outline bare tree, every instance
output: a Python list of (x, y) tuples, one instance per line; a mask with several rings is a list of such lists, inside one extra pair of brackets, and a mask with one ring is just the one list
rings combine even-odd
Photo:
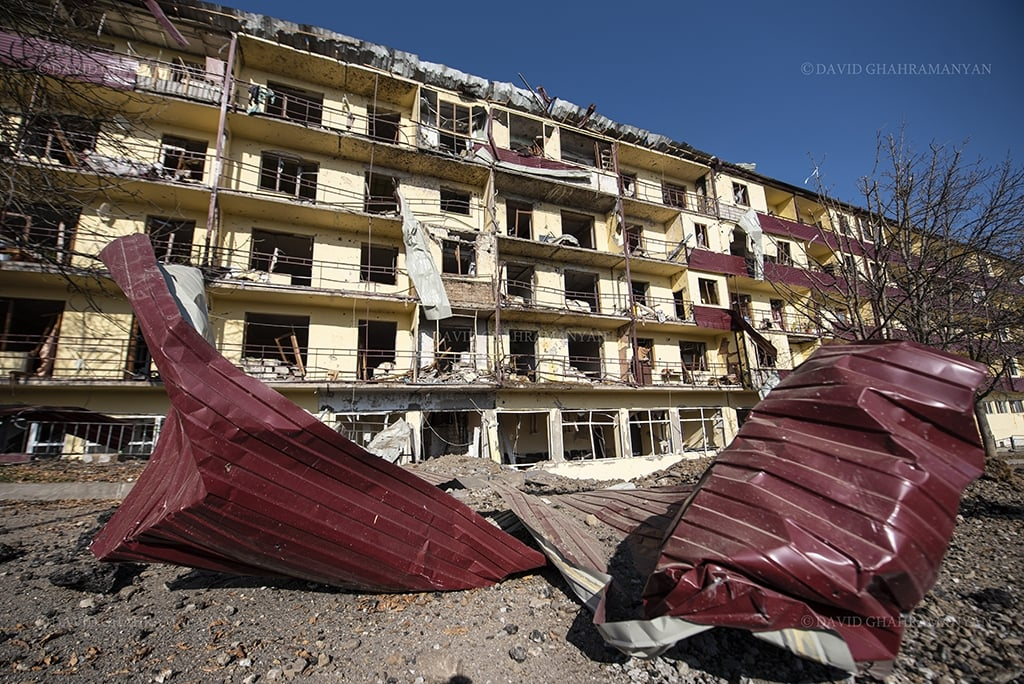
[[(823, 199), (834, 219), (833, 231), (821, 231), (835, 256), (825, 269), (808, 275), (809, 291), (786, 287), (784, 294), (820, 327), (846, 339), (906, 339), (963, 355), (990, 367), (990, 380), (978, 394), (976, 411), (980, 412), (982, 398), (1005, 385), (1017, 359), (1024, 357), (1024, 170), (1009, 158), (994, 164), (965, 157), (966, 144), (954, 147), (932, 144), (923, 152), (915, 151), (902, 130), (899, 135), (879, 137), (874, 168), (859, 184), (863, 205), (858, 214), (847, 205)], [(994, 440), (979, 412), (979, 420), (989, 453), (995, 450)]]

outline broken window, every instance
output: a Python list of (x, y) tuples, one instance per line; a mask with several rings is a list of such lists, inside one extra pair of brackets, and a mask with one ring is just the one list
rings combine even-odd
[(539, 412), (502, 412), (497, 415), (499, 447), (502, 455), (502, 465), (527, 466), (550, 459), (549, 444), (548, 413)]
[(740, 314), (748, 323), (752, 323), (752, 297), (748, 294), (733, 294), (731, 297), (731, 303), (733, 310)]
[(532, 381), (536, 381), (536, 347), (537, 335), (536, 331), (511, 329), (509, 333), (509, 349), (511, 370), (515, 375)]
[(683, 369), (687, 373), (687, 377), (692, 380), (692, 373), (695, 371), (707, 371), (707, 347), (705, 342), (681, 341), (679, 343), (681, 362)]
[(735, 204), (742, 206), (750, 206), (748, 188), (745, 184), (733, 182), (732, 184), (733, 198)]
[(136, 316), (133, 316), (129, 335), (129, 340), (125, 364), (125, 372), (130, 379), (139, 380), (149, 380), (156, 374), (151, 355)]
[(683, 446), (683, 451), (716, 452), (725, 445), (724, 425), (720, 408), (700, 407), (698, 408), (681, 408), (679, 412)]
[(422, 435), (423, 452), (424, 458), (433, 458), (445, 455), (467, 455), (479, 452), (479, 440), (481, 433), (481, 421), (479, 413), (462, 411), (436, 411), (425, 414)]
[(562, 234), (571, 236), (576, 239), (579, 247), (583, 248), (594, 249), (594, 232), (593, 228), (594, 222), (593, 216), (562, 211), (561, 214)]
[(564, 275), (565, 301), (566, 307), (572, 310), (599, 313), (598, 287), (598, 276), (592, 273), (565, 270)]
[(358, 324), (358, 336), (357, 350), (358, 364), (358, 377), (363, 380), (372, 380), (376, 375), (387, 376), (393, 371), (396, 360), (396, 350), (397, 322), (360, 320)]
[(777, 263), (790, 266), (793, 264), (792, 253), (792, 243), (782, 240), (776, 240), (777, 258)]
[(275, 95), (266, 102), (265, 113), (305, 124), (321, 125), (323, 113), (323, 94), (304, 90), (282, 84), (269, 82), (268, 86)]
[(774, 368), (776, 365), (776, 355), (770, 352), (771, 351), (764, 348), (759, 343), (755, 347), (757, 358), (758, 368)]
[(0, 252), (17, 261), (40, 261), (54, 264), (69, 265), (71, 256), (70, 249), (73, 245), (80, 214), (79, 209), (61, 208), (42, 205), (24, 207), (20, 212), (7, 211), (0, 214)]
[(401, 114), (398, 112), (376, 109), (372, 109), (368, 116), (367, 133), (370, 138), (382, 142), (395, 143), (399, 142)]
[(653, 362), (654, 364), (653, 352), (654, 344), (653, 339), (645, 338), (638, 338), (636, 341), (636, 347), (635, 354), (631, 362), (630, 370), (633, 382), (642, 386), (647, 386), (652, 384), (653, 376)]
[(631, 281), (630, 285), (633, 301), (636, 304), (647, 306), (648, 302), (649, 283), (640, 281)]
[(698, 288), (701, 304), (717, 306), (720, 302), (718, 292), (717, 281), (712, 279), (698, 278)]
[(617, 414), (612, 411), (589, 411), (562, 411), (562, 437), (565, 460), (590, 460), (616, 457), (616, 440)]
[(442, 187), (440, 189), (440, 208), (442, 212), (454, 213), (464, 215), (470, 215), (470, 210), (471, 194), (460, 190)]
[(710, 249), (709, 232), (707, 224), (696, 223), (694, 225), (695, 243), (698, 248)]
[(283, 193), (300, 199), (315, 200), (319, 167), (319, 163), (302, 160), (301, 158), (285, 153), (263, 152), (261, 158), (260, 189)]
[(528, 203), (509, 200), (506, 203), (506, 220), (508, 228), (508, 234), (515, 237), (525, 239), (532, 239), (532, 223), (533, 205)]
[(682, 291), (675, 291), (673, 294), (674, 309), (676, 318), (681, 320), (685, 320), (689, 318), (685, 298), (685, 293)]
[(544, 152), (544, 133), (542, 121), (509, 113), (508, 117), (509, 123), (510, 149), (520, 153), (535, 156), (542, 156)]
[(630, 411), (629, 418), (630, 441), (632, 456), (654, 456), (672, 453), (673, 447), (671, 433), (671, 427), (668, 412), (663, 410), (655, 411)]
[(267, 231), (253, 228), (252, 233), (251, 249), (249, 269), (274, 274), (284, 274), (290, 276), (290, 285), (310, 286), (312, 279), (312, 265), (313, 243), (312, 237)]
[(361, 243), (360, 272), (360, 281), (392, 285), (396, 284), (397, 262), (399, 250), (397, 248)]
[(472, 148), (473, 137), (483, 137), (487, 124), (487, 110), (481, 106), (471, 107), (444, 100), (439, 100), (436, 92), (424, 89), (420, 101), (420, 119), (425, 129), (421, 129), (422, 142), (429, 146), (455, 154), (461, 154)]
[(442, 240), (442, 272), (446, 274), (472, 276), (476, 275), (476, 234), (470, 233), (458, 233), (452, 232), (449, 239)]
[(785, 316), (784, 312), (785, 306), (785, 302), (780, 299), (770, 299), (770, 304), (771, 318), (769, 322), (771, 324), (767, 327), (772, 327), (784, 330), (786, 329), (785, 322)]
[(161, 142), (161, 161), (164, 176), (177, 180), (192, 180), (202, 182), (204, 174), (205, 161), (208, 145), (207, 141), (190, 139), (171, 135), (163, 135)]
[(620, 173), (620, 177), (623, 197), (637, 197), (637, 174), (633, 173)]
[(394, 213), (398, 211), (398, 206), (395, 194), (399, 183), (396, 177), (367, 172), (364, 177), (365, 198), (364, 207), (367, 213), (379, 214)]
[(61, 318), (65, 302), (56, 300), (8, 298), (0, 300), (0, 371), (6, 377), (10, 377), (10, 373), (29, 374), (45, 377), (51, 376), (56, 356)]
[(99, 128), (97, 123), (86, 118), (75, 116), (61, 116), (37, 115), (29, 118), (26, 123), (21, 152), (26, 155), (54, 161), (64, 165), (79, 166), (84, 159), (85, 153), (95, 148)]
[(191, 264), (191, 253), (193, 245), (195, 228), (195, 221), (152, 216), (146, 218), (146, 231), (150, 238), (157, 260), (164, 263)]
[(568, 380), (579, 378), (594, 380), (599, 380), (603, 377), (602, 366), (602, 356), (603, 338), (592, 334), (568, 332), (568, 343), (569, 367), (567, 375)]
[(643, 236), (643, 227), (638, 224), (627, 224), (625, 228), (624, 247), (625, 252), (632, 255), (644, 256), (645, 252), (645, 248)]
[(307, 360), (310, 316), (254, 313), (246, 312), (244, 320), (242, 368), (249, 374), (265, 380), (286, 380), (304, 377)]
[(748, 238), (745, 232), (739, 229), (732, 230), (732, 239), (730, 243), (730, 255), (747, 258), (749, 254)]
[(840, 214), (838, 216), (838, 222), (840, 231), (843, 235), (852, 236), (853, 234), (851, 223), (849, 219), (846, 215)]
[(681, 208), (687, 208), (687, 187), (672, 183), (666, 181), (662, 183), (662, 200), (665, 205)]
[(528, 306), (534, 304), (534, 282), (535, 270), (533, 265), (510, 263), (505, 266), (505, 294), (508, 303)]
[(610, 144), (595, 138), (580, 134), (564, 128), (560, 130), (561, 160), (612, 171), (614, 165)]
[(438, 323), (434, 340), (435, 352), (435, 367), (440, 373), (445, 374), (462, 370), (475, 376), (475, 365), (473, 359), (472, 349), (474, 336), (470, 321), (466, 319), (450, 318)]

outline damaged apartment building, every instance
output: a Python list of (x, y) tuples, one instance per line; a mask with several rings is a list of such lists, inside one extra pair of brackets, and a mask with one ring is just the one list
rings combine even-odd
[[(669, 140), (526, 87), (492, 82), (347, 36), (192, 0), (169, 4), (135, 2), (56, 6), (82, 36), (81, 45), (56, 47), (0, 30), (4, 62), (36, 59), (52, 48), (51, 72), (106, 96), (125, 113), (118, 119), (77, 110), (7, 117), (4, 161), (68, 178), (78, 190), (66, 207), (24, 201), (4, 210), (0, 275), (0, 361), (11, 405), (85, 408), (80, 423), (92, 415), (127, 427), (123, 453), (145, 455), (158, 434), (168, 400), (128, 304), (102, 276), (95, 256), (112, 238), (147, 233), (161, 262), (199, 266), (205, 278), (211, 341), (231, 362), (371, 451), (399, 463), (457, 454), (609, 477), (651, 472), (683, 457), (715, 453), (731, 440), (747, 412), (778, 379), (808, 356), (828, 334), (779, 293), (779, 282), (795, 290), (806, 284), (807, 269), (825, 269), (839, 257), (819, 235), (857, 222), (808, 192)], [(103, 453), (107, 448), (37, 412), (5, 423), (4, 450), (40, 454)]]

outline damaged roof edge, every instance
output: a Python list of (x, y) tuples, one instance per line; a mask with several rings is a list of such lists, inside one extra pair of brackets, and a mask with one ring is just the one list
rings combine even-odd
[[(547, 116), (547, 112), (531, 91), (507, 82), (492, 81), (439, 64), (422, 60), (417, 55), (355, 38), (320, 27), (292, 22), (199, 0), (184, 0), (173, 4), (163, 3), (163, 8), (169, 17), (196, 23), (202, 26), (264, 39), (301, 50), (346, 62), (372, 67), (431, 86), (456, 91), (472, 97), (507, 106), (533, 114)], [(581, 122), (587, 117), (587, 130), (621, 141), (646, 147), (667, 154), (711, 164), (718, 161), (714, 155), (698, 150), (686, 143), (630, 125), (618, 123), (602, 115), (587, 116), (587, 109), (556, 97), (559, 121)], [(133, 0), (133, 4), (143, 5), (145, 0)]]

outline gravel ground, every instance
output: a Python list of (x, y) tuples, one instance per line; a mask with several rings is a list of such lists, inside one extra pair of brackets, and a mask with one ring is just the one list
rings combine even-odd
[[(70, 501), (66, 502), (0, 502), (0, 681), (167, 682), (349, 682), (481, 684), (492, 682), (807, 682), (850, 681), (843, 673), (799, 659), (739, 631), (711, 630), (680, 644), (661, 657), (650, 660), (629, 659), (607, 648), (558, 574), (550, 569), (515, 577), (491, 588), (460, 592), (389, 595), (350, 593), (304, 582), (241, 577), (177, 567), (99, 564), (87, 550), (92, 537), (116, 506), (116, 502)], [(965, 493), (956, 532), (938, 583), (907, 620), (906, 639), (889, 682), (1024, 682), (1024, 619), (1020, 597), (1024, 577), (1024, 484), (1006, 467), (993, 467)], [(124, 480), (136, 477), (142, 464), (102, 466), (36, 463), (0, 468), (0, 481)], [(546, 475), (516, 477), (524, 491), (554, 493), (595, 486)], [(475, 475), (494, 475), (491, 463), (446, 457), (425, 467)], [(691, 462), (646, 479), (646, 484), (693, 482), (707, 462)], [(500, 509), (500, 499), (487, 489), (452, 491), (480, 512)]]

